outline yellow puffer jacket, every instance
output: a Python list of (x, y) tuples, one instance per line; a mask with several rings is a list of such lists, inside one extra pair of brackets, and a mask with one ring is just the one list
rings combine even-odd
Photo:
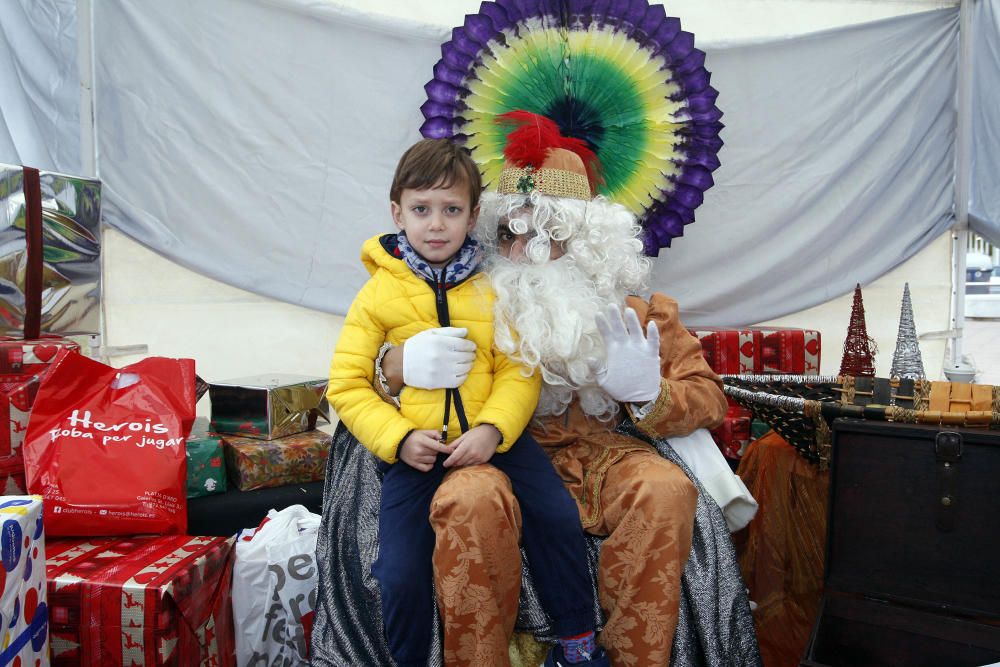
[[(376, 236), (363, 243), (361, 259), (373, 277), (359, 291), (348, 313), (334, 353), (327, 396), (336, 413), (355, 437), (382, 460), (392, 463), (397, 460), (398, 447), (409, 432), (416, 429), (440, 429), (444, 418), (445, 390), (425, 390), (405, 386), (400, 396), (401, 409), (384, 402), (373, 389), (374, 361), (385, 340), (397, 346), (423, 330), (439, 327), (434, 292), (430, 285), (411, 271), (404, 261), (391, 255)], [(480, 424), (493, 424), (503, 435), (499, 453), (509, 449), (525, 428), (537, 404), (541, 383), (538, 373), (526, 378), (521, 367), (494, 347), (493, 292), (487, 276), (480, 273), (449, 289), (447, 295), (451, 327), (468, 327), (468, 338), (477, 344), (476, 359), (468, 377), (459, 390), (470, 428)], [(452, 405), (448, 432), (450, 441), (461, 433), (458, 418)]]

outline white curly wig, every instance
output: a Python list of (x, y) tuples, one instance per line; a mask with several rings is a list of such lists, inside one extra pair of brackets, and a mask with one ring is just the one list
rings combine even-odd
[[(552, 197), (535, 192), (529, 194), (503, 195), (485, 192), (481, 201), (481, 213), (475, 234), (486, 250), (487, 266), (497, 297), (495, 311), (497, 347), (517, 361), (542, 373), (543, 387), (536, 415), (561, 415), (576, 395), (585, 413), (608, 420), (618, 411), (618, 404), (597, 385), (595, 375), (605, 362), (604, 344), (595, 326), (595, 316), (611, 303), (622, 307), (626, 295), (644, 291), (651, 264), (643, 252), (640, 226), (629, 210), (600, 196), (591, 201)], [(501, 255), (497, 230), (502, 221), (512, 233), (531, 236), (524, 246), (525, 256), (513, 261)], [(566, 254), (550, 260), (550, 244), (558, 244)]]

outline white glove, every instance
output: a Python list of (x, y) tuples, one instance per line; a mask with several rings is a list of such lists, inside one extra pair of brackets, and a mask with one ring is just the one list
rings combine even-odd
[(403, 346), (403, 381), (408, 386), (425, 389), (457, 388), (462, 385), (467, 377), (475, 359), (476, 343), (465, 338), (468, 332), (467, 328), (443, 327), (423, 331), (406, 340)]
[(656, 399), (659, 394), (661, 381), (659, 347), (659, 331), (655, 322), (649, 322), (645, 337), (635, 309), (625, 308), (624, 320), (618, 307), (612, 305), (608, 307), (605, 313), (596, 315), (596, 324), (606, 346), (606, 366), (597, 372), (597, 380), (602, 389), (614, 399), (620, 402), (645, 403)]

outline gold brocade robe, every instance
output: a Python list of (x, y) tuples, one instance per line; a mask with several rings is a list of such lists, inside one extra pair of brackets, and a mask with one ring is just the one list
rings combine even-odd
[[(598, 575), (599, 600), (608, 620), (600, 639), (615, 666), (667, 665), (677, 620), (681, 576), (690, 550), (697, 492), (684, 473), (645, 442), (613, 431), (623, 416), (608, 423), (586, 416), (575, 402), (564, 414), (534, 420), (530, 431), (549, 454), (559, 474), (578, 503), (583, 527), (592, 534), (605, 536)], [(449, 665), (509, 665), (508, 646), (516, 616), (520, 584), (520, 512), (506, 477), (490, 465), (453, 470), (445, 479), (432, 502), (431, 522), (437, 534), (434, 562), (436, 587), (445, 628), (445, 662)], [(702, 357), (700, 343), (681, 325), (675, 300), (657, 293), (648, 303), (632, 296), (627, 300), (642, 322), (656, 321), (660, 330), (661, 392), (655, 404), (635, 426), (652, 438), (686, 435), (699, 427), (713, 427), (722, 421), (727, 408), (720, 381)], [(469, 497), (488, 499), (471, 505)]]

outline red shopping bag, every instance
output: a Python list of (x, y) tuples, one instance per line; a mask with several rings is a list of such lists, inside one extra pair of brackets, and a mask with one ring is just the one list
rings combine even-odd
[(96, 536), (153, 533), (184, 533), (186, 529), (186, 470), (185, 441), (195, 417), (194, 383), (194, 360), (152, 357), (118, 370), (77, 354), (60, 352), (39, 388), (23, 447), (28, 491), (44, 496), (44, 524), (49, 536)]

